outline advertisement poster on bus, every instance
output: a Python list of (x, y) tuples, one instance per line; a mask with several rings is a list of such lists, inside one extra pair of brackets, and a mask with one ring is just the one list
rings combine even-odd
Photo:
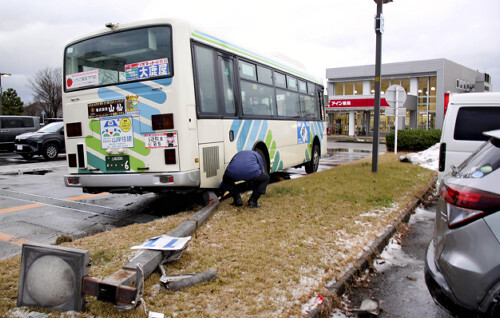
[(114, 118), (110, 119), (106, 118), (101, 118), (99, 121), (100, 125), (101, 137), (101, 145), (102, 149), (125, 148), (134, 148), (134, 137), (131, 117), (122, 117), (120, 118)]
[(177, 141), (177, 135), (176, 131), (171, 133), (161, 133), (149, 134), (145, 134), (145, 142), (146, 146), (145, 147), (149, 149), (156, 148), (169, 148), (176, 147), (178, 146)]
[(310, 141), (310, 123), (306, 121), (298, 121), (297, 124), (297, 134), (298, 144), (309, 143)]
[(82, 72), (66, 75), (66, 79), (65, 83), (67, 89), (79, 88), (80, 87), (91, 86), (98, 85), (99, 77), (99, 70), (90, 70), (92, 71), (88, 71)]
[(98, 102), (88, 104), (88, 118), (96, 118), (110, 116), (114, 116), (121, 115), (125, 114), (125, 99), (117, 99), (119, 100), (114, 100)]

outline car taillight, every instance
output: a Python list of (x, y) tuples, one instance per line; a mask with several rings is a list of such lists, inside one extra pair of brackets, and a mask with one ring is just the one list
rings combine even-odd
[(496, 194), (464, 186), (444, 184), (441, 190), (441, 197), (446, 201), (447, 205), (448, 227), (453, 228), (464, 225), (476, 219), (484, 216), (492, 212), (500, 211), (500, 196)]

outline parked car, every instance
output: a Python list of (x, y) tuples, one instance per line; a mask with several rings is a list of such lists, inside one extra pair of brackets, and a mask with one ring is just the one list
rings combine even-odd
[(0, 116), (0, 149), (5, 150), (14, 151), (14, 145), (15, 137), (20, 134), (24, 133), (37, 131), (40, 127), (39, 118), (34, 116), (22, 116), (8, 115)]
[(438, 205), (436, 214), (434, 235), (426, 253), (425, 270), (425, 278), (428, 289), (436, 302), (452, 314), (468, 317), (500, 317), (500, 129), (485, 134), (492, 137), (449, 174), (445, 175), (440, 183)]
[(59, 153), (65, 153), (64, 126), (64, 122), (55, 122), (46, 125), (35, 132), (31, 133), (26, 133), (16, 136), (15, 141), (15, 152), (19, 154), (25, 159), (29, 159), (36, 155), (42, 155), (45, 159), (50, 160), (56, 159)]
[(465, 160), (475, 150), (489, 138), (482, 133), (485, 131), (490, 131), (500, 129), (500, 93), (496, 92), (487, 92), (483, 93), (468, 93), (451, 95), (443, 125), (440, 143), (439, 164), (439, 180), (447, 173), (451, 170), (451, 166), (457, 166)]

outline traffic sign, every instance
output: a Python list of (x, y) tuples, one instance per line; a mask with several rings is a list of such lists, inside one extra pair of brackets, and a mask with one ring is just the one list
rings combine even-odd
[(391, 116), (406, 117), (406, 113), (407, 109), (405, 108), (399, 107), (401, 108), (394, 108), (390, 107), (392, 108), (386, 108), (385, 111), (385, 115), (387, 116)]
[(407, 98), (405, 89), (402, 86), (398, 85), (392, 85), (386, 90), (385, 94), (385, 98), (388, 104), (392, 107), (399, 107), (403, 105)]

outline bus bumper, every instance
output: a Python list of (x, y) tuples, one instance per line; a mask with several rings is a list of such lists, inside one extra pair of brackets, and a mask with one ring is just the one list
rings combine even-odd
[(95, 193), (106, 191), (107, 192), (125, 192), (130, 193), (153, 192), (162, 192), (165, 190), (173, 190), (176, 188), (200, 188), (200, 174), (198, 170), (191, 170), (193, 171), (161, 173), (136, 173), (114, 174), (73, 174), (64, 176), (64, 182), (67, 187), (78, 187), (83, 188), (84, 192)]

